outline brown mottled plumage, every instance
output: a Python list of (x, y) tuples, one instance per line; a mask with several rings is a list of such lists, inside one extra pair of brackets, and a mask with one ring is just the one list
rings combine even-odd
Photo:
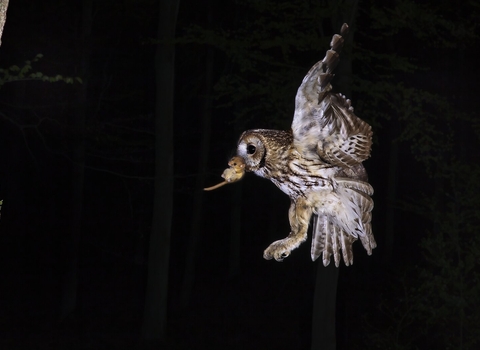
[(279, 188), (291, 198), (289, 216), (291, 231), (287, 237), (272, 243), (264, 252), (264, 258), (281, 261), (303, 242), (307, 239), (307, 232), (310, 221), (313, 215), (312, 242), (311, 256), (314, 261), (321, 255), (323, 264), (327, 267), (333, 254), (336, 267), (340, 265), (341, 255), (347, 266), (353, 263), (352, 243), (359, 238), (369, 255), (376, 246), (371, 227), (371, 212), (373, 208), (373, 188), (367, 183), (367, 175), (362, 162), (369, 157), (372, 141), (372, 127), (355, 115), (350, 101), (340, 94), (332, 92), (331, 81), (333, 77), (333, 70), (337, 64), (348, 26), (343, 24), (340, 35), (334, 35), (331, 44), (331, 49), (327, 51), (325, 58), (313, 66), (305, 77), (297, 92), (295, 110), (291, 132), (259, 129), (246, 131), (241, 135), (237, 148), (237, 156), (243, 158), (246, 171), (271, 180)]

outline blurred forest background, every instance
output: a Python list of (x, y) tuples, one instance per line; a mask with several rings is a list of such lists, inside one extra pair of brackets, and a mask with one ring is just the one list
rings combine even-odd
[[(480, 143), (480, 120), (477, 110), (480, 70), (479, 1), (397, 1), (229, 0), (225, 1), (105, 0), (43, 1), (11, 0), (0, 49), (0, 197), (3, 201), (0, 225), (0, 342), (2, 349), (434, 349), (477, 349), (480, 343)], [(273, 241), (287, 236), (289, 199), (272, 184), (251, 174), (238, 183), (207, 194), (201, 188), (217, 183), (243, 130), (251, 128), (290, 128), (296, 90), (308, 69), (325, 55), (332, 35), (346, 22), (351, 26), (334, 87), (351, 99), (357, 115), (373, 125), (375, 141), (371, 159), (365, 162), (374, 192), (373, 228), (378, 245), (370, 258), (357, 242), (353, 267), (341, 266), (331, 283), (319, 283), (321, 273), (332, 269), (310, 261), (309, 240), (282, 263), (262, 260), (263, 250)], [(323, 319), (313, 301), (330, 292), (337, 304), (333, 317)], [(336, 331), (336, 340), (324, 336)]]

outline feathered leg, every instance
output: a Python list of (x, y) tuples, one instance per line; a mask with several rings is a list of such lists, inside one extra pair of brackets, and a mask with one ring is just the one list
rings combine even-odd
[(312, 210), (310, 206), (306, 204), (304, 199), (300, 198), (296, 202), (292, 202), (289, 211), (289, 218), (291, 229), (290, 234), (284, 239), (273, 242), (264, 252), (264, 258), (268, 260), (273, 258), (277, 261), (283, 261), (283, 259), (289, 256), (291, 251), (295, 249), (307, 239), (307, 232), (310, 219), (312, 214)]

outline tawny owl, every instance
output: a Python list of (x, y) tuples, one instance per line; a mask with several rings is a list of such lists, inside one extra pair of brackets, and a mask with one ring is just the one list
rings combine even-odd
[(352, 243), (359, 238), (369, 255), (376, 246), (371, 227), (371, 212), (373, 208), (373, 187), (368, 183), (367, 174), (361, 163), (370, 156), (372, 133), (370, 125), (356, 116), (349, 100), (340, 94), (332, 92), (331, 82), (348, 29), (348, 25), (344, 24), (341, 29), (341, 34), (335, 34), (324, 59), (314, 65), (306, 75), (297, 91), (294, 114), (291, 131), (284, 131), (257, 129), (245, 131), (240, 137), (237, 148), (237, 156), (230, 162), (232, 178), (224, 171), (225, 183), (234, 182), (242, 177), (244, 171), (269, 179), (291, 199), (289, 214), (291, 232), (286, 238), (273, 242), (264, 252), (264, 258), (281, 261), (303, 242), (307, 239), (307, 231), (313, 215), (311, 258), (315, 261), (321, 254), (324, 266), (329, 265), (332, 254), (337, 268), (342, 257), (347, 266), (353, 263)]

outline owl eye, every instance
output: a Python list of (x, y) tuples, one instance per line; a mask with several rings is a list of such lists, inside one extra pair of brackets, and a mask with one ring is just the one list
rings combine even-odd
[(252, 155), (256, 152), (256, 148), (255, 146), (250, 144), (250, 145), (247, 146), (247, 153), (251, 155)]

